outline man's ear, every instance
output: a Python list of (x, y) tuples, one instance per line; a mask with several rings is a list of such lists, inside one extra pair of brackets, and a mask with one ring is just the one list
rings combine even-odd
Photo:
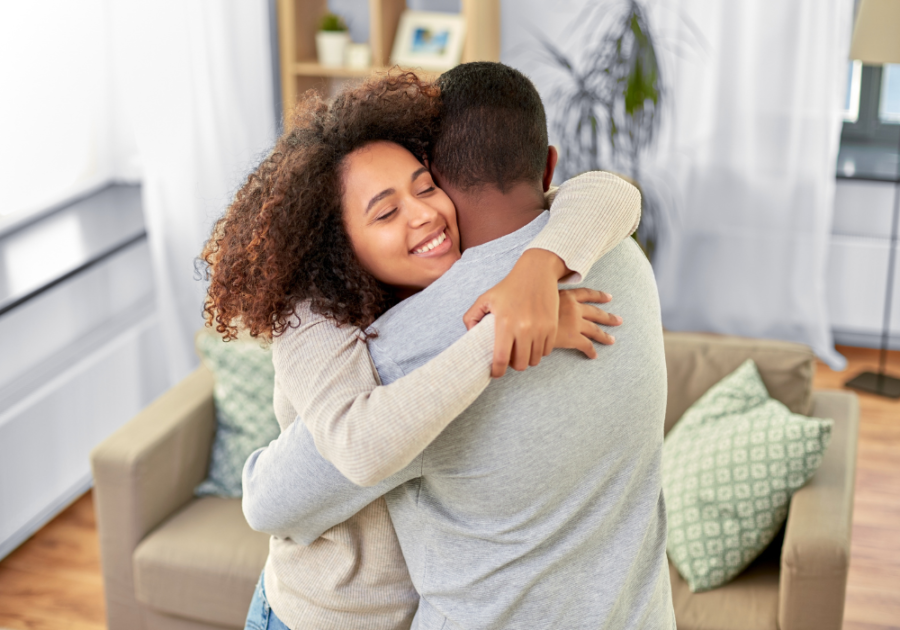
[(548, 154), (542, 181), (544, 193), (548, 191), (551, 185), (554, 173), (558, 160), (558, 153), (555, 147), (551, 145), (548, 148)]

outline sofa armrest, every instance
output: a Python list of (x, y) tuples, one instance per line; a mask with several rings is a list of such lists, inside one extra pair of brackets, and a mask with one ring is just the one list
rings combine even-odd
[(781, 630), (839, 630), (842, 626), (847, 577), (849, 564), (859, 416), (858, 400), (855, 394), (842, 391), (818, 391), (814, 393), (812, 416), (834, 419), (831, 441), (819, 469), (811, 480), (793, 496), (787, 521), (781, 561), (779, 611), (779, 626)]
[(107, 610), (108, 629), (113, 630), (131, 630), (142, 627), (140, 606), (135, 599), (132, 561), (133, 551), (146, 534), (193, 498), (193, 488), (206, 476), (211, 443), (215, 429), (215, 412), (212, 395), (213, 379), (208, 369), (200, 367), (154, 402), (92, 451), (91, 462), (95, 485), (94, 492)]

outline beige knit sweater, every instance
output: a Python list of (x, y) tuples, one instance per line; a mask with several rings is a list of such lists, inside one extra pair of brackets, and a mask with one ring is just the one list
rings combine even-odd
[[(305, 422), (320, 453), (353, 482), (371, 486), (405, 467), (457, 416), (471, 404), (489, 384), (493, 345), (493, 318), (489, 316), (428, 364), (387, 386), (381, 386), (359, 330), (338, 325), (300, 305), (294, 327), (275, 339), (272, 350), (275, 367), (275, 412), (282, 431), (298, 417)], [(397, 630), (409, 628), (419, 599), (412, 586), (384, 500), (380, 498), (346, 521), (330, 529), (308, 547), (273, 535), (265, 571), (265, 590), (275, 614), (293, 630)], [(592, 172), (572, 179), (547, 196), (552, 204), (550, 222), (528, 248), (542, 248), (556, 253), (574, 273), (565, 281), (578, 282), (596, 261), (634, 231), (640, 218), (640, 195), (634, 187), (610, 173)]]

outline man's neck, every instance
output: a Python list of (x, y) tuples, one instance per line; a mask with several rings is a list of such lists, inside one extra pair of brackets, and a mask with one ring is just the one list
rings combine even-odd
[(544, 211), (544, 199), (537, 185), (526, 183), (516, 183), (504, 192), (493, 186), (484, 186), (468, 192), (463, 192), (445, 183), (442, 187), (455, 204), (462, 250), (484, 244), (512, 233), (527, 225)]

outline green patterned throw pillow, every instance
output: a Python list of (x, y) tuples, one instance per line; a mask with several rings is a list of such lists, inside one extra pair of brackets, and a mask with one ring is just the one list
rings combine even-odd
[(195, 494), (234, 497), (242, 497), (241, 475), (244, 463), (252, 452), (278, 437), (280, 429), (275, 416), (273, 404), (274, 368), (270, 350), (261, 347), (259, 342), (254, 340), (238, 340), (225, 342), (216, 334), (204, 329), (196, 335), (196, 347), (203, 363), (214, 375), (213, 395), (216, 409), (217, 428), (212, 448), (208, 477), (196, 487)]
[(785, 521), (791, 496), (812, 477), (820, 464), (831, 435), (832, 421), (793, 414), (781, 402), (770, 398), (754, 362), (748, 359), (738, 369), (715, 385), (693, 404), (666, 437), (663, 450), (663, 485), (668, 517), (667, 554), (693, 592), (701, 592), (721, 586), (736, 576), (764, 551)]

